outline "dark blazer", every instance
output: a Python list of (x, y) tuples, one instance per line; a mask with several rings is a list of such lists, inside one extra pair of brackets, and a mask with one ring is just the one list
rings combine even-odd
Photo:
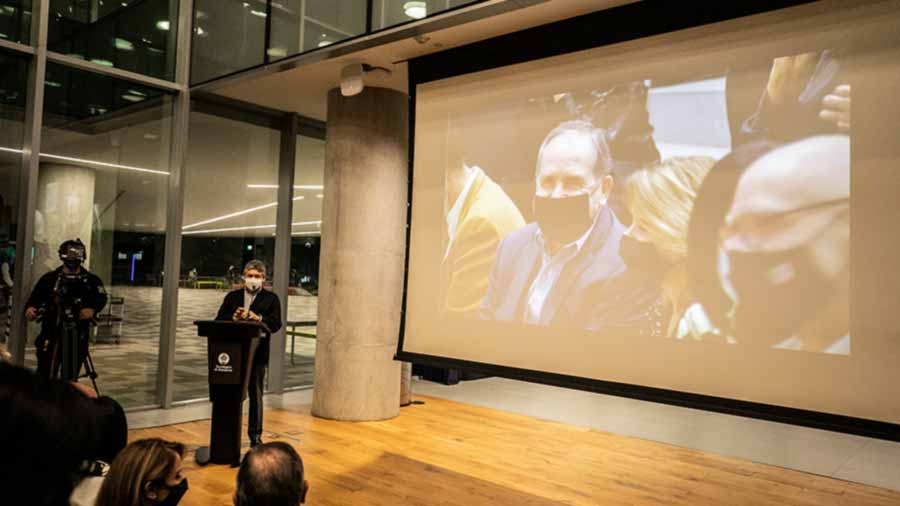
[[(249, 309), (249, 310), (261, 316), (263, 322), (273, 334), (282, 327), (280, 301), (277, 295), (270, 291), (261, 288)], [(227, 294), (221, 306), (215, 319), (218, 320), (231, 321), (236, 309), (244, 306), (244, 288), (231, 291)], [(255, 363), (268, 363), (269, 357), (269, 351), (270, 333), (262, 338), (254, 359)]]
[[(624, 334), (647, 334), (655, 323), (651, 313), (660, 294), (660, 282), (638, 273), (628, 271), (619, 254), (619, 244), (625, 228), (607, 206), (599, 215), (591, 232), (578, 254), (570, 260), (547, 295), (541, 325), (573, 327), (593, 331), (612, 331)], [(480, 308), (480, 318), (494, 321), (525, 323), (528, 292), (540, 268), (543, 248), (538, 236), (539, 226), (535, 223), (531, 223), (507, 236), (500, 244), (491, 274), (487, 291)]]

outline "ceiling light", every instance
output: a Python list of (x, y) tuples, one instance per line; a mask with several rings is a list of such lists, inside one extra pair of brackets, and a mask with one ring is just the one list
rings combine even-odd
[(7, 39), (10, 37), (8, 35), (4, 33), (0, 33), (0, 38)]
[(319, 48), (328, 46), (332, 44), (333, 42), (329, 40), (325, 39), (324, 39), (320, 41), (319, 41), (317, 45)]
[(202, 27), (198, 26), (195, 28), (195, 32), (197, 36), (204, 37), (208, 34), (207, 33)]
[(161, 20), (156, 22), (156, 28), (163, 31), (169, 31), (170, 29), (170, 21), (168, 20)]
[(267, 14), (265, 12), (251, 9), (251, 14), (262, 18), (266, 18), (267, 16)]
[(114, 67), (114, 65), (112, 61), (101, 59), (91, 59), (90, 61), (93, 63), (104, 66), (109, 67)]
[[(269, 184), (248, 184), (246, 188), (255, 189), (277, 189), (279, 185)], [(293, 187), (294, 189), (313, 190), (322, 190), (324, 187), (321, 185), (294, 185)]]
[[(270, 229), (276, 227), (276, 224), (268, 224), (266, 225), (242, 226), (211, 229), (195, 230), (184, 231), (182, 235), (188, 235), (208, 233), (226, 232), (250, 230)], [(290, 225), (295, 226), (305, 226), (312, 225), (321, 226), (321, 220), (317, 221), (295, 222)]]
[[(169, 172), (149, 169), (131, 166), (109, 163), (51, 154), (41, 153), (39, 157), (47, 159), (65, 161), (93, 167), (97, 167), (112, 168), (150, 173), (169, 176)], [(23, 150), (19, 149), (0, 147), (0, 152), (6, 152), (18, 154), (22, 154)]]
[(169, 176), (169, 172), (130, 166), (96, 161), (71, 157), (49, 154), (45, 153), (41, 153), (39, 157), (54, 160), (66, 161), (90, 166), (112, 168), (150, 173)]
[(49, 87), (57, 88), (61, 88), (62, 86), (62, 84), (58, 82), (54, 81), (45, 81), (45, 85)]
[[(272, 202), (266, 204), (238, 211), (221, 216), (194, 223), (183, 227), (184, 230), (224, 220), (251, 213), (265, 209), (277, 206), (277, 202)], [(302, 199), (304, 197), (294, 197), (294, 201)]]
[(427, 5), (425, 1), (408, 1), (403, 4), (404, 13), (409, 17), (415, 19), (421, 19), (427, 17)]
[(130, 41), (125, 39), (119, 38), (114, 38), (114, 44), (117, 49), (125, 51), (134, 51), (134, 44)]
[(125, 94), (120, 97), (125, 100), (131, 102), (140, 102), (144, 100), (146, 98), (137, 95), (129, 94)]

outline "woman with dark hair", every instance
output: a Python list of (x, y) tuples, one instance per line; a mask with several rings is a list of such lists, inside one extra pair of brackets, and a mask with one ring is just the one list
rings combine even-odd
[(172, 506), (177, 504), (188, 490), (188, 483), (182, 472), (182, 462), (184, 448), (182, 444), (154, 438), (135, 441), (122, 450), (112, 463), (99, 493), (96, 506)]

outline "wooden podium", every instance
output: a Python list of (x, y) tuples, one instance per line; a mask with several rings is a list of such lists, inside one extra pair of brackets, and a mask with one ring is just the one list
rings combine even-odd
[(200, 466), (209, 463), (237, 466), (240, 461), (241, 451), (242, 405), (247, 396), (250, 374), (254, 356), (261, 336), (269, 330), (264, 324), (257, 322), (207, 320), (193, 322), (198, 328), (198, 336), (208, 338), (208, 375), (212, 413), (210, 440), (210, 446), (198, 448), (195, 454), (195, 459)]

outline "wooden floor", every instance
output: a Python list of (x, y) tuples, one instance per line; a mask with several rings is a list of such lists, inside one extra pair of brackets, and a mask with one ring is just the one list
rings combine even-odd
[[(307, 504), (314, 506), (342, 506), (431, 505), (442, 506), (659, 505), (848, 506), (900, 505), (900, 493), (648, 441), (631, 438), (428, 397), (418, 397), (427, 404), (404, 408), (399, 418), (388, 422), (346, 423), (314, 419), (307, 409), (300, 411), (270, 410), (265, 415), (266, 440), (285, 440), (296, 447), (304, 459), (311, 488)], [(237, 470), (222, 466), (198, 467), (193, 462), (192, 449), (208, 441), (209, 421), (202, 421), (131, 432), (130, 438), (161, 437), (186, 443), (192, 453), (186, 458), (190, 490), (181, 505), (230, 505)]]

